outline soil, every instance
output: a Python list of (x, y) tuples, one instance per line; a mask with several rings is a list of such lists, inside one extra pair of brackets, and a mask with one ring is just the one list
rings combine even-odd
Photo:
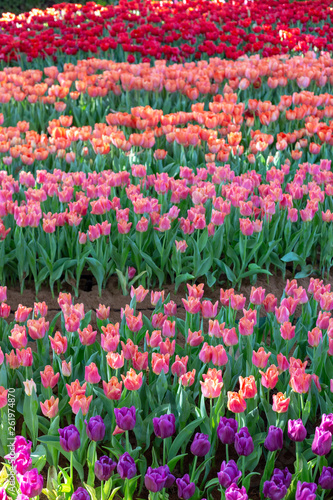
[[(106, 306), (110, 306), (110, 321), (113, 323), (120, 320), (120, 312), (131, 299), (130, 295), (124, 296), (118, 284), (118, 280), (116, 276), (111, 277), (101, 295), (99, 297), (97, 284), (92, 276), (86, 276), (81, 282), (78, 297), (74, 298), (75, 303), (84, 303), (85, 311), (96, 310), (101, 303)], [(11, 314), (8, 318), (11, 322), (14, 318), (14, 313), (20, 303), (27, 307), (33, 307), (35, 301), (45, 301), (48, 306), (48, 314), (47, 319), (52, 320), (56, 313), (60, 311), (57, 299), (57, 294), (53, 297), (48, 285), (43, 286), (36, 297), (34, 286), (28, 284), (21, 295), (19, 285), (8, 288), (7, 293), (7, 302), (11, 307)], [(266, 290), (266, 294), (273, 293), (279, 300), (282, 295), (285, 286), (286, 280), (283, 280), (281, 272), (270, 277), (268, 283), (265, 275), (259, 275), (254, 287), (262, 287)], [(185, 318), (185, 311), (181, 299), (186, 297), (187, 289), (185, 285), (179, 287), (176, 293), (174, 284), (168, 283), (162, 288), (165, 292), (165, 298), (170, 292), (170, 297), (177, 305), (177, 317)], [(204, 299), (219, 300), (221, 286), (225, 289), (230, 288), (226, 281), (225, 284), (211, 288), (205, 285), (204, 290)], [(141, 311), (145, 316), (151, 316), (154, 309), (150, 302), (150, 295), (149, 293), (143, 302), (137, 304), (137, 312)], [(247, 305), (249, 299), (252, 285), (248, 280), (244, 280), (239, 290), (234, 293), (242, 293), (247, 299)], [(299, 286), (302, 286), (307, 289), (311, 277), (296, 280)], [(68, 293), (72, 292), (71, 287), (66, 284), (59, 289)], [(333, 276), (328, 280), (324, 280), (324, 284), (330, 283), (333, 290)], [(96, 318), (94, 314), (92, 317), (92, 326), (96, 328)], [(291, 280), (293, 276), (290, 272), (286, 272), (286, 278)]]
[[(130, 300), (130, 295), (123, 296), (116, 277), (111, 277), (101, 296), (98, 295), (98, 288), (92, 276), (86, 276), (82, 279), (78, 296), (74, 302), (84, 303), (85, 311), (96, 310), (100, 303), (110, 307), (110, 321), (114, 323), (120, 320), (120, 311)], [(33, 307), (35, 301), (45, 301), (48, 306), (47, 320), (51, 320), (60, 309), (57, 300), (57, 294), (53, 298), (50, 289), (46, 286), (42, 287), (37, 298), (33, 286), (28, 285), (21, 295), (19, 285), (8, 288), (7, 293), (7, 301), (12, 311), (8, 320), (13, 322), (15, 312), (19, 304), (29, 307)], [(281, 274), (270, 277), (268, 283), (266, 276), (258, 276), (256, 287), (262, 286), (269, 293), (273, 293), (279, 300), (283, 292), (285, 284)], [(170, 292), (170, 298), (177, 303), (177, 317), (184, 318), (186, 313), (181, 299), (186, 297), (187, 290), (185, 285), (181, 286), (176, 293), (174, 284), (168, 283), (163, 287), (166, 297)], [(292, 473), (295, 459), (295, 451), (293, 446), (290, 448), (284, 448), (277, 456), (275, 467), (282, 468), (288, 467)], [(251, 480), (251, 488), (249, 492), (249, 498), (253, 500), (259, 500), (259, 489), (260, 479), (265, 467), (265, 458), (262, 457), (256, 470), (261, 476), (254, 476)], [(217, 449), (213, 466), (208, 477), (207, 482), (216, 476), (222, 462), (225, 458), (225, 447), (220, 443)], [(137, 312), (141, 311), (146, 316), (151, 316), (153, 309), (150, 302), (150, 293), (145, 300), (137, 305)], [(204, 298), (210, 299), (214, 301), (219, 300), (220, 292), (220, 286), (209, 288), (206, 284)], [(252, 286), (248, 280), (244, 280), (240, 288), (236, 293), (242, 293), (247, 299), (247, 305)], [(176, 484), (169, 491), (169, 500), (178, 500)], [(188, 471), (192, 457), (190, 453), (184, 459), (184, 473)], [(307, 289), (311, 277), (297, 280), (299, 285)], [(229, 458), (237, 461), (238, 457), (231, 446), (229, 452)], [(144, 487), (140, 494), (140, 499), (148, 499), (149, 493)], [(216, 487), (213, 493), (214, 500), (221, 499), (220, 493)], [(64, 292), (72, 292), (69, 285), (59, 287)], [(42, 472), (46, 484), (47, 470), (45, 466)], [(92, 326), (96, 328), (96, 317), (93, 313)], [(67, 467), (66, 460), (62, 458), (60, 466)], [(181, 477), (181, 471), (176, 469), (174, 473), (177, 477)], [(81, 486), (78, 477), (75, 481), (75, 488)], [(333, 284), (333, 278), (324, 281), (324, 285), (328, 283)], [(292, 274), (287, 272), (286, 279), (293, 279)], [(147, 451), (147, 464), (152, 463)], [(230, 287), (227, 283), (221, 286), (225, 289)], [(46, 500), (46, 495), (40, 495), (41, 500)], [(96, 486), (100, 485), (97, 480)]]

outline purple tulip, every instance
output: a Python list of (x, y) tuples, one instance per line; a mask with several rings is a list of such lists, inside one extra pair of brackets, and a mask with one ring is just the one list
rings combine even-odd
[(160, 469), (164, 469), (167, 477), (165, 485), (165, 488), (168, 488), (172, 486), (175, 481), (175, 476), (172, 475), (168, 466), (169, 465), (163, 465), (165, 466), (160, 466)]
[(307, 433), (306, 429), (301, 419), (296, 419), (298, 420), (289, 420), (288, 423), (288, 437), (293, 441), (297, 442), (301, 442), (305, 440)]
[(175, 423), (175, 418), (174, 414), (166, 414), (159, 417), (157, 417), (153, 418), (153, 420), (154, 432), (157, 437), (164, 439), (170, 437), (174, 434), (176, 430)]
[(43, 488), (43, 476), (39, 474), (37, 468), (34, 468), (29, 471), (27, 471), (24, 475), (19, 478), (19, 481), (21, 493), (31, 498), (40, 495)]
[(167, 478), (167, 474), (165, 469), (163, 466), (156, 468), (148, 467), (145, 477), (145, 485), (148, 490), (154, 493), (157, 492), (161, 491), (165, 486), (165, 485)]
[(116, 419), (116, 423), (118, 427), (125, 431), (127, 431), (131, 430), (135, 427), (136, 421), (136, 410), (135, 406), (133, 406), (129, 408), (125, 407), (117, 409), (118, 408), (114, 409), (114, 411)]
[(82, 487), (80, 487), (72, 494), (71, 499), (72, 500), (90, 500), (90, 495), (86, 489)]
[(81, 443), (80, 438), (80, 434), (78, 430), (75, 426), (75, 425), (72, 424), (62, 429), (58, 429), (60, 436), (60, 444), (64, 451), (69, 452), (75, 451), (80, 448)]
[(316, 495), (317, 485), (314, 483), (301, 483), (301, 481), (298, 481), (297, 486), (295, 500), (314, 500), (316, 499)]
[(292, 479), (292, 475), (287, 467), (283, 470), (275, 468), (271, 479), (275, 481), (281, 481), (286, 487), (288, 489), (291, 483)]
[(190, 449), (192, 454), (196, 456), (202, 457), (206, 455), (209, 451), (211, 446), (209, 440), (208, 435), (201, 433), (196, 433)]
[(234, 483), (233, 482), (225, 492), (225, 499), (228, 500), (248, 500), (248, 496), (245, 487), (243, 486), (240, 488)]
[(107, 481), (111, 476), (112, 472), (116, 467), (117, 466), (116, 462), (112, 460), (112, 459), (105, 455), (95, 462), (94, 471), (97, 478), (101, 481)]
[(194, 495), (195, 491), (195, 483), (190, 481), (190, 478), (188, 474), (186, 474), (181, 478), (176, 479), (176, 483), (178, 488), (178, 497), (181, 499), (187, 500), (191, 498)]
[(272, 452), (283, 448), (283, 432), (281, 428), (273, 426), (270, 426), (268, 434), (265, 440), (264, 445), (268, 450)]
[(230, 462), (223, 461), (221, 465), (220, 472), (217, 474), (219, 483), (223, 488), (227, 488), (233, 483), (237, 483), (242, 474), (239, 470), (235, 461), (233, 460), (228, 461)]
[[(16, 500), (29, 500), (29, 497), (28, 496), (21, 493), (17, 495)], [(1, 500), (8, 500), (8, 496), (6, 495), (7, 496), (3, 499)]]
[(223, 444), (228, 445), (233, 444), (235, 439), (235, 435), (237, 431), (238, 427), (238, 423), (235, 419), (231, 418), (221, 417), (217, 429), (217, 433), (218, 437)]
[(322, 419), (320, 427), (326, 431), (329, 431), (333, 436), (333, 414), (327, 414), (329, 415), (323, 414), (322, 417)]
[(86, 433), (90, 440), (97, 442), (97, 441), (101, 441), (104, 439), (105, 433), (105, 425), (103, 420), (101, 416), (98, 415), (90, 418), (89, 423), (85, 420), (86, 428)]
[(333, 468), (329, 467), (323, 466), (322, 472), (318, 482), (322, 489), (333, 489)]
[(316, 455), (323, 456), (329, 453), (331, 449), (332, 441), (332, 434), (328, 431), (324, 430), (321, 426), (315, 429), (315, 434), (314, 439), (312, 443), (312, 450)]
[(279, 479), (273, 480), (273, 477), (270, 481), (266, 481), (264, 482), (263, 493), (265, 498), (269, 498), (271, 500), (281, 500), (286, 496), (287, 492), (287, 488)]
[(122, 479), (129, 479), (133, 478), (136, 474), (137, 471), (135, 463), (133, 459), (128, 452), (125, 452), (124, 454), (119, 457), (119, 460), (117, 466), (117, 471), (121, 478)]
[(238, 455), (243, 456), (248, 456), (252, 453), (254, 449), (254, 445), (253, 440), (249, 432), (247, 427), (243, 427), (236, 433), (235, 438), (235, 444), (234, 442), (235, 449)]

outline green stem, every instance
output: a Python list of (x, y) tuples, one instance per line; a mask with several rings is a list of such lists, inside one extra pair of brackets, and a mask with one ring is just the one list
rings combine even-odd
[(166, 439), (164, 439), (163, 442), (163, 465), (166, 465)]
[(104, 482), (105, 481), (101, 480), (101, 500), (104, 500)]
[(312, 477), (314, 483), (317, 475), (317, 474), (319, 466), (320, 458), (320, 457), (318, 454), (316, 463), (315, 467), (313, 476)]
[(226, 461), (228, 464), (229, 460), (229, 448), (228, 450), (229, 445), (227, 443), (226, 445)]
[(129, 479), (126, 478), (125, 481), (125, 493), (124, 500), (133, 500), (130, 498), (129, 483)]
[(129, 454), (130, 452), (130, 448), (129, 435), (129, 431), (127, 431), (125, 432), (126, 438), (126, 450)]
[(243, 456), (242, 459), (242, 485), (245, 479), (245, 456)]
[(300, 442), (296, 442), (296, 469), (295, 473), (298, 473), (299, 469), (300, 452)]
[(192, 472), (191, 477), (191, 482), (194, 482), (195, 475), (197, 462), (198, 457), (195, 454), (194, 460)]
[(71, 492), (74, 492), (73, 475), (73, 451), (71, 451), (70, 454), (70, 471), (71, 487)]

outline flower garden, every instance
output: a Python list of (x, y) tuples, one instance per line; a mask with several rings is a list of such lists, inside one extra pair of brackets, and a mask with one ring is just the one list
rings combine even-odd
[[(20, 14), (1, 13), (0, 31), (0, 500), (190, 500), (331, 500), (333, 488), (333, 292), (329, 273), (333, 265), (333, 170), (331, 163), (333, 140), (333, 9), (330, 1), (232, 1), (191, 0), (173, 1), (118, 1), (109, 5), (65, 3)], [(93, 302), (86, 301), (83, 280), (91, 282)], [(120, 308), (103, 297), (112, 286)]]

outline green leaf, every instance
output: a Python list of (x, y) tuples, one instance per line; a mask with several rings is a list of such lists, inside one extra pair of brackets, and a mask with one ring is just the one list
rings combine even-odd
[(186, 282), (192, 279), (194, 279), (194, 277), (192, 274), (186, 273), (184, 274), (178, 275), (175, 280), (175, 284), (176, 290), (177, 291), (181, 283)]
[(302, 262), (302, 260), (299, 255), (294, 252), (289, 252), (280, 259), (284, 262)]
[(184, 428), (177, 436), (173, 442), (169, 450), (168, 455), (169, 460), (170, 460), (176, 456), (180, 448), (188, 442), (195, 428), (199, 426), (203, 421), (204, 419), (200, 417), (193, 421)]

